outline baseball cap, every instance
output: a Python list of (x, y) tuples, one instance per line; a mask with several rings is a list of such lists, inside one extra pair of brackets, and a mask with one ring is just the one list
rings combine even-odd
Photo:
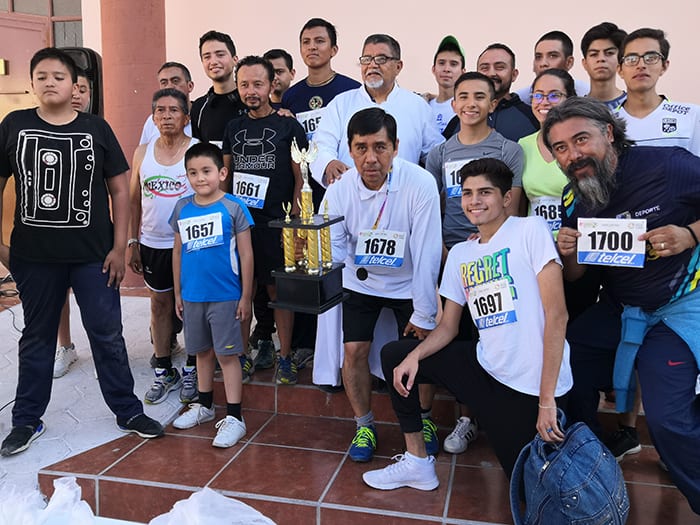
[(453, 51), (457, 52), (461, 56), (464, 62), (465, 56), (464, 51), (456, 38), (452, 35), (446, 35), (441, 41), (435, 54), (434, 62), (438, 54), (444, 51)]

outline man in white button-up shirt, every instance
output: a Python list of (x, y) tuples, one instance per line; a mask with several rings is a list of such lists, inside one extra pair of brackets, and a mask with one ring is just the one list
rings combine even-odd
[(437, 311), (436, 285), (442, 248), (440, 225), (439, 196), (434, 178), (428, 172), (416, 165), (396, 157), (398, 147), (396, 120), (380, 108), (368, 108), (355, 114), (350, 121), (347, 133), (350, 151), (355, 167), (348, 170), (341, 180), (330, 186), (325, 197), (330, 214), (344, 216), (346, 220), (330, 227), (334, 261), (344, 262), (343, 285), (350, 297), (343, 303), (342, 321), (344, 354), (342, 368), (344, 387), (357, 422), (357, 431), (349, 452), (351, 460), (363, 462), (370, 460), (376, 447), (376, 433), (371, 409), (370, 348), (376, 322), (383, 307), (392, 310), (398, 327), (395, 338), (415, 336), (421, 340), (434, 328)]
[(345, 137), (348, 121), (357, 111), (370, 107), (380, 107), (396, 119), (400, 145), (397, 156), (417, 164), (434, 146), (444, 141), (436, 125), (429, 105), (418, 95), (397, 85), (396, 79), (403, 67), (399, 43), (389, 35), (375, 34), (366, 38), (360, 60), (363, 86), (336, 96), (327, 107), (314, 137), (320, 152), (310, 168), (314, 178), (325, 186), (340, 178), (353, 164)]

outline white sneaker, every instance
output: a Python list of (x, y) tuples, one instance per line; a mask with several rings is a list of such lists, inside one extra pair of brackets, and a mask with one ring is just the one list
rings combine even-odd
[(402, 487), (409, 487), (426, 491), (432, 490), (438, 487), (439, 483), (435, 469), (435, 460), (432, 455), (425, 458), (418, 458), (408, 453), (393, 456), (396, 462), (382, 469), (365, 472), (363, 476), (364, 482), (372, 488), (383, 490), (390, 490)]
[(69, 346), (61, 346), (56, 350), (53, 377), (58, 378), (64, 376), (69, 370), (71, 365), (79, 359), (73, 343)]
[(220, 420), (215, 426), (218, 430), (212, 444), (215, 447), (226, 448), (235, 445), (246, 433), (246, 427), (244, 422), (240, 421), (233, 416), (227, 415), (224, 419)]
[(212, 421), (215, 416), (215, 410), (212, 408), (208, 408), (199, 403), (192, 403), (188, 405), (188, 409), (173, 421), (173, 427), (180, 429), (188, 429), (205, 422)]
[(443, 447), (445, 451), (454, 454), (460, 454), (467, 450), (468, 444), (476, 439), (478, 431), (477, 424), (468, 417), (463, 416), (458, 419), (455, 427), (451, 433), (446, 438), (443, 443)]

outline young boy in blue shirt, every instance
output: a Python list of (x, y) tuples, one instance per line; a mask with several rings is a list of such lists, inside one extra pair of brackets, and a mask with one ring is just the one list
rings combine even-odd
[(240, 324), (251, 317), (253, 270), (253, 255), (250, 230), (254, 223), (248, 209), (240, 199), (224, 192), (219, 186), (227, 174), (221, 151), (217, 146), (207, 143), (199, 143), (189, 148), (184, 157), (187, 176), (195, 194), (179, 200), (169, 221), (175, 232), (173, 255), (174, 288), (177, 314), (184, 322), (185, 340), (188, 353), (197, 355), (199, 401), (189, 405), (187, 410), (173, 422), (175, 428), (186, 429), (214, 419), (213, 396), (213, 379), (216, 360), (220, 363), (223, 375), (228, 414), (216, 424), (217, 434), (212, 443), (215, 447), (231, 447), (247, 433), (241, 413), (242, 373), (239, 356), (245, 349)]

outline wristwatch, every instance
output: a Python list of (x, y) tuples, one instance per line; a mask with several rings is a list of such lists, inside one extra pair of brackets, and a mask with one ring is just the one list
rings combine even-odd
[(127, 247), (129, 247), (129, 249), (132, 245), (140, 243), (138, 242), (140, 241), (136, 238), (132, 238), (127, 240)]

